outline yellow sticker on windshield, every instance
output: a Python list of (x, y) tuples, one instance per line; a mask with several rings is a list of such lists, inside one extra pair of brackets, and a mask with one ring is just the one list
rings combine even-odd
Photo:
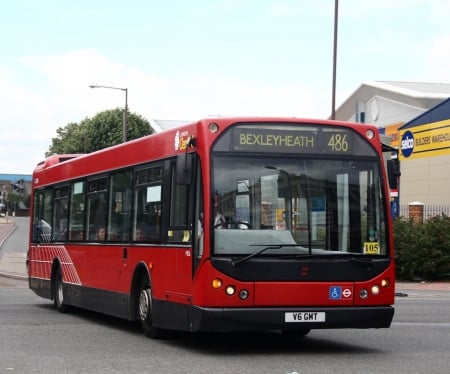
[(379, 254), (379, 243), (377, 242), (365, 242), (364, 245), (364, 254)]

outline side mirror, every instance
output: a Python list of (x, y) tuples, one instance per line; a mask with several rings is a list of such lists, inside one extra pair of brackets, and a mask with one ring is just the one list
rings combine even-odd
[(397, 159), (389, 159), (391, 160), (387, 160), (387, 170), (389, 187), (392, 189), (397, 189), (398, 187), (398, 180), (401, 174), (400, 169), (400, 161)]

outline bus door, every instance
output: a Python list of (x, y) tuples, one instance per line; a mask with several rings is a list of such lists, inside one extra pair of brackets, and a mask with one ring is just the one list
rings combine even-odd
[(196, 158), (194, 154), (187, 153), (178, 156), (176, 162), (171, 162), (171, 189), (166, 189), (163, 193), (163, 205), (168, 208), (163, 210), (168, 213), (167, 252), (164, 256), (165, 265), (170, 267), (166, 269), (163, 281), (165, 285), (166, 297), (176, 302), (187, 302), (191, 300), (192, 288), (193, 261), (195, 257), (193, 246), (197, 238), (196, 232), (198, 224), (194, 223), (194, 209), (196, 198), (196, 185), (195, 180)]

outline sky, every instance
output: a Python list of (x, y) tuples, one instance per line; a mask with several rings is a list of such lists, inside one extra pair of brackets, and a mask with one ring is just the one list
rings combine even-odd
[[(90, 85), (101, 85), (128, 89), (128, 110), (147, 119), (194, 120), (211, 116), (280, 116), (310, 118), (329, 118), (332, 109), (333, 52), (335, 0), (76, 0), (2, 0), (0, 31), (0, 174), (31, 174), (36, 164), (44, 159), (58, 128), (90, 118), (105, 110), (125, 107), (125, 91), (110, 89), (90, 89)], [(338, 12), (336, 83), (336, 109), (363, 83), (368, 81), (450, 82), (450, 0), (339, 0)]]

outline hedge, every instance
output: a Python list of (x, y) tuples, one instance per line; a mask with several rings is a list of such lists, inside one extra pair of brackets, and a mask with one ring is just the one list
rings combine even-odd
[(411, 219), (405, 219), (401, 218), (394, 221), (393, 229), (394, 233), (395, 254), (396, 266), (396, 275), (397, 279), (406, 280), (437, 280), (448, 279), (450, 276), (450, 217), (443, 214), (429, 219), (423, 223), (419, 223)]

